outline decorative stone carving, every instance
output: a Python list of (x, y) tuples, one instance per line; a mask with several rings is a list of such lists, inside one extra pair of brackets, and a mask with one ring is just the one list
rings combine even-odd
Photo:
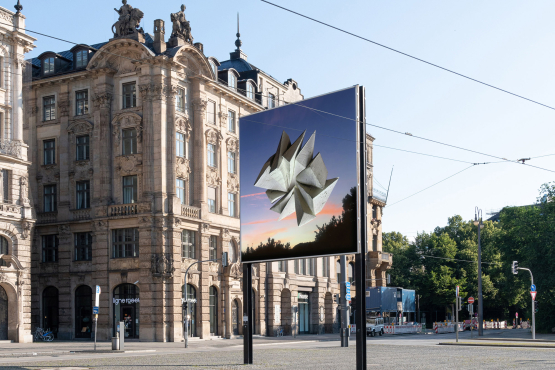
[(223, 237), (225, 238), (229, 238), (230, 234), (230, 233), (229, 229), (225, 228), (224, 230), (223, 228)]
[(120, 156), (116, 157), (116, 169), (119, 174), (123, 176), (131, 174), (140, 173), (142, 164), (142, 156), (137, 154), (136, 155)]
[(223, 137), (222, 137), (221, 133), (211, 128), (207, 130), (205, 134), (207, 143), (218, 145), (218, 143), (222, 141)]
[(235, 174), (228, 174), (227, 185), (228, 191), (234, 193), (240, 192), (239, 191), (239, 180), (237, 175)]
[(122, 0), (123, 5), (121, 6), (119, 10), (115, 8), (113, 9), (119, 14), (119, 18), (117, 22), (113, 24), (112, 29), (113, 34), (114, 32), (114, 38), (138, 34), (136, 33), (144, 34), (143, 28), (139, 28), (140, 22), (144, 15), (142, 11), (127, 4), (127, 0)]
[(97, 108), (110, 108), (111, 103), (112, 99), (112, 94), (107, 92), (103, 92), (101, 93), (97, 93), (92, 97), (94, 107)]
[(110, 259), (110, 269), (113, 270), (125, 270), (138, 269), (139, 267), (139, 259), (137, 258), (121, 258), (119, 259)]
[(238, 262), (232, 264), (230, 270), (230, 274), (236, 277), (241, 277), (242, 275), (242, 267), (240, 263)]
[(180, 38), (189, 43), (193, 45), (193, 37), (191, 31), (190, 22), (187, 21), (185, 15), (185, 9), (186, 9), (185, 5), (181, 5), (181, 11), (171, 14), (171, 20), (173, 24), (171, 38)]
[(3, 154), (13, 156), (18, 158), (22, 158), (21, 150), (22, 146), (20, 141), (16, 141), (8, 140), (4, 139), (6, 140), (0, 140), (0, 154)]
[(150, 216), (143, 216), (139, 218), (139, 223), (144, 226), (152, 226), (154, 222), (154, 217)]
[(191, 173), (191, 170), (189, 164), (189, 160), (185, 158), (181, 157), (177, 157), (176, 160), (176, 175), (178, 178), (187, 179), (189, 178), (189, 173)]
[(227, 151), (233, 152), (237, 152), (238, 148), (238, 140), (232, 137), (229, 137), (226, 141)]
[(66, 224), (64, 225), (59, 225), (58, 228), (58, 235), (59, 239), (68, 239), (71, 237), (71, 233), (70, 226)]
[(206, 175), (207, 183), (208, 185), (219, 186), (221, 185), (221, 179), (218, 172), (218, 169), (213, 167), (208, 166), (207, 168)]
[(20, 204), (26, 204), (29, 202), (28, 193), (28, 181), (27, 177), (21, 175), (20, 180)]
[(24, 219), (21, 223), (22, 227), (22, 234), (21, 232), (22, 239), (27, 239), (29, 236), (32, 225), (32, 223)]
[(203, 114), (206, 112), (207, 106), (207, 100), (199, 98), (195, 98), (197, 99), (193, 99), (192, 103), (194, 111), (200, 111), (202, 115)]
[(187, 140), (190, 136), (190, 133), (192, 130), (189, 119), (186, 117), (180, 117), (182, 116), (178, 117), (175, 123), (176, 132), (177, 131), (182, 133), (186, 135)]
[(114, 141), (115, 145), (119, 146), (121, 139), (121, 130), (127, 128), (135, 128), (137, 133), (137, 139), (142, 143), (142, 136), (143, 130), (142, 121), (142, 117), (136, 113), (132, 112), (124, 112), (116, 115), (112, 121)]
[(207, 233), (209, 231), (210, 225), (207, 223), (202, 223), (201, 228), (202, 226), (202, 233)]
[(72, 123), (68, 125), (67, 131), (72, 133), (76, 135), (81, 134), (90, 134), (93, 130), (93, 125), (91, 122), (84, 120), (80, 120)]
[(171, 278), (175, 270), (173, 266), (173, 259), (171, 253), (157, 253), (151, 255), (151, 271), (153, 276), (158, 277)]
[(61, 117), (65, 117), (69, 116), (70, 101), (68, 99), (58, 100), (58, 108)]
[(97, 220), (99, 221), (94, 221), (90, 224), (92, 224), (92, 229), (93, 233), (97, 233), (99, 232), (106, 231), (106, 227), (107, 225), (106, 221), (102, 220)]

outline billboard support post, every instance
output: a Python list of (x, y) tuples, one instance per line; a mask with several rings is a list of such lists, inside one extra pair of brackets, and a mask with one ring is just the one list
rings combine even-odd
[(252, 310), (252, 271), (250, 263), (243, 263), (243, 328), (244, 350), (244, 364), (253, 364), (253, 348), (252, 327), (253, 323)]
[(347, 269), (346, 256), (342, 255), (340, 258), (341, 275), (340, 290), (340, 298), (341, 320), (341, 328), (340, 332), (341, 340), (341, 347), (349, 347), (349, 318), (347, 301), (346, 296), (346, 289), (347, 273)]
[(366, 284), (366, 269), (367, 239), (367, 203), (368, 199), (366, 185), (367, 178), (366, 173), (366, 131), (365, 92), (364, 87), (358, 86), (358, 114), (357, 121), (359, 125), (358, 129), (359, 135), (359, 190), (358, 199), (359, 203), (358, 222), (358, 242), (361, 250), (355, 256), (355, 274), (354, 278), (357, 283), (357, 297), (355, 305), (356, 345), (356, 370), (364, 370), (367, 368), (366, 322), (366, 300), (365, 296)]

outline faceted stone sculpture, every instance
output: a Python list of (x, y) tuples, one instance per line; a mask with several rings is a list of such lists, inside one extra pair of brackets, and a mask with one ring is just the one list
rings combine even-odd
[(327, 179), (328, 172), (320, 153), (313, 157), (315, 138), (315, 131), (305, 145), (301, 147), (306, 131), (302, 133), (292, 145), (288, 135), (283, 131), (276, 153), (270, 157), (263, 167), (254, 185), (261, 188), (267, 189), (266, 194), (273, 204), (271, 210), (280, 214), (278, 221), (295, 212), (297, 217), (297, 225), (301, 226), (313, 220), (319, 212), (321, 212), (330, 196), (339, 178)]

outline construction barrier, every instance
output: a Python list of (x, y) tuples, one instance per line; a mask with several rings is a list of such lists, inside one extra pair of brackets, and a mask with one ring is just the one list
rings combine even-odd
[(412, 334), (421, 333), (422, 331), (422, 325), (418, 324), (414, 325), (388, 325), (384, 326), (384, 333), (387, 334)]
[(485, 321), (484, 324), (484, 329), (507, 329), (507, 323), (506, 321), (496, 322), (489, 322)]

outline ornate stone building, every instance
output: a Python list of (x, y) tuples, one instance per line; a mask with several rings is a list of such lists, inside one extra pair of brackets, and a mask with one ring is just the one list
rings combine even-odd
[[(282, 83), (248, 62), (237, 33), (236, 49), (225, 62), (204, 55), (202, 43), (194, 43), (184, 6), (176, 13), (171, 14), (172, 32), (166, 42), (164, 20), (155, 20), (152, 35), (137, 27), (144, 13), (125, 2), (118, 11), (119, 19), (113, 26), (114, 38), (99, 44), (81, 44), (62, 52), (44, 52), (32, 61), (33, 79), (28, 101), (31, 107), (25, 131), (33, 164), (30, 175), (38, 221), (33, 234), (32, 307), (32, 324), (52, 329), (58, 338), (92, 338), (92, 298), (95, 285), (101, 286), (98, 340), (106, 340), (113, 336), (116, 321), (126, 321), (125, 336), (146, 341), (180, 341), (183, 337), (182, 297), (197, 299), (191, 306), (190, 334), (203, 338), (213, 335), (229, 337), (242, 332), (242, 269), (238, 262), (240, 229), (239, 214), (239, 117), (303, 99), (298, 83), (291, 79)], [(317, 332), (326, 325), (333, 331), (335, 308), (330, 294), (337, 291), (334, 258), (257, 264), (253, 270), (255, 333), (273, 335), (277, 326), (291, 325), (291, 307), (299, 299), (306, 305), (302, 332)], [(191, 267), (184, 287), (184, 273), (194, 262), (220, 259), (224, 251), (229, 253), (230, 266), (223, 268), (220, 261), (199, 263)]]
[(24, 60), (24, 54), (32, 50), (35, 39), (25, 34), (25, 18), (21, 12), (22, 6), (16, 6), (16, 14), (0, 6), (0, 64), (1, 68), (0, 81), (0, 340), (11, 340), (17, 342), (32, 342), (31, 327), (31, 235), (31, 230), (34, 222), (29, 197), (29, 178), (28, 172), (30, 164), (27, 155), (27, 147), (24, 143), (23, 136), (24, 113), (23, 98), (24, 84), (30, 80), (30, 70)]

